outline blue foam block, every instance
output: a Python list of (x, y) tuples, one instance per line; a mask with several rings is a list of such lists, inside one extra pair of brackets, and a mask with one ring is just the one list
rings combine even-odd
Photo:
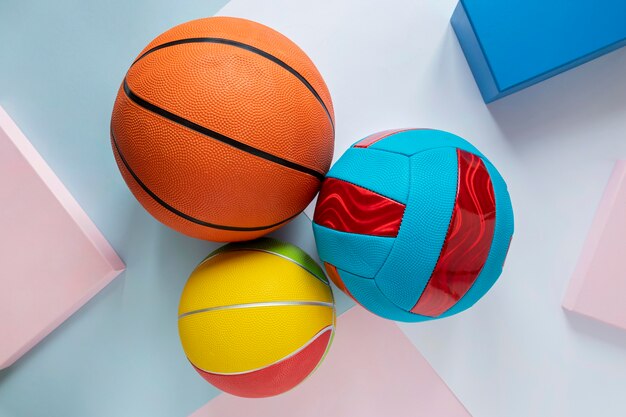
[(452, 25), (486, 103), (493, 101), (551, 77), (616, 49), (626, 44), (626, 0), (512, 0), (504, 1), (482, 0), (460, 0), (451, 19)]

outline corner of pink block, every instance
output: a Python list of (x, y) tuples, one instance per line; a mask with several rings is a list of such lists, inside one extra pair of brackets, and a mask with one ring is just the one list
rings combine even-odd
[(37, 173), (51, 191), (72, 217), (76, 223), (78, 227), (82, 230), (102, 256), (110, 265), (113, 271), (123, 271), (126, 266), (116, 252), (60, 180), (5, 110), (0, 105), (0, 130), (3, 130)]
[[(39, 342), (125, 269), (124, 263), (103, 235), (2, 107), (0, 107), (0, 148), (4, 181), (0, 180), (0, 195), (7, 196), (7, 216), (0, 218), (5, 233), (0, 236), (0, 244), (9, 257), (3, 266), (6, 272), (11, 271), (0, 278), (0, 299), (6, 312), (0, 318), (0, 331), (4, 340), (0, 347), (0, 369), (8, 367)], [(37, 262), (32, 262), (24, 256), (34, 252), (38, 254)], [(20, 326), (14, 326), (16, 317), (20, 318)], [(39, 309), (26, 308), (35, 303)], [(28, 304), (21, 301), (23, 297), (28, 297)], [(39, 228), (38, 224), (47, 224), (45, 229)]]

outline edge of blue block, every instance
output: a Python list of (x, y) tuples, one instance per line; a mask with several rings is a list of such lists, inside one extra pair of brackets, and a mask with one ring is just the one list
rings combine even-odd
[(451, 24), (480, 91), (484, 101), (488, 103), (500, 97), (501, 92), (487, 58), (482, 45), (477, 37), (472, 23), (461, 0), (459, 1), (451, 18)]
[(618, 49), (626, 45), (626, 39), (622, 39), (595, 51), (561, 65), (527, 80), (501, 90), (480, 40), (476, 35), (472, 21), (465, 8), (463, 0), (459, 0), (451, 18), (451, 24), (484, 100), (487, 104), (531, 86)]

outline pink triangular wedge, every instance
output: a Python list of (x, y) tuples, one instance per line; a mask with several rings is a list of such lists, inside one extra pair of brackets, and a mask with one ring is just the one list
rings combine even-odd
[(426, 416), (449, 417), (469, 417), (469, 413), (395, 323), (375, 316), (357, 306), (339, 317), (335, 338), (326, 359), (312, 375), (293, 390), (279, 396), (263, 399), (244, 399), (222, 393), (191, 415), (191, 417), (294, 417), (317, 417), (322, 416), (345, 417), (377, 417), (384, 416), (405, 417)]

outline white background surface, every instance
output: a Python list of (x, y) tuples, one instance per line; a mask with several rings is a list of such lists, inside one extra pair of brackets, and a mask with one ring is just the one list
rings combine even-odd
[(618, 51), (497, 102), (487, 107), (483, 102), (449, 22), (456, 2), (452, 0), (373, 1), (292, 1), (232, 0), (219, 14), (250, 18), (271, 26), (293, 39), (311, 56), (328, 83), (336, 109), (337, 129), (335, 160), (353, 142), (373, 132), (396, 127), (430, 127), (451, 131), (468, 139), (490, 158), (508, 182), (516, 217), (516, 231), (503, 276), (488, 295), (472, 309), (454, 318), (401, 327), (474, 416), (626, 416), (626, 332), (590, 320), (567, 314), (559, 307), (598, 203), (616, 158), (626, 158), (626, 49)]

